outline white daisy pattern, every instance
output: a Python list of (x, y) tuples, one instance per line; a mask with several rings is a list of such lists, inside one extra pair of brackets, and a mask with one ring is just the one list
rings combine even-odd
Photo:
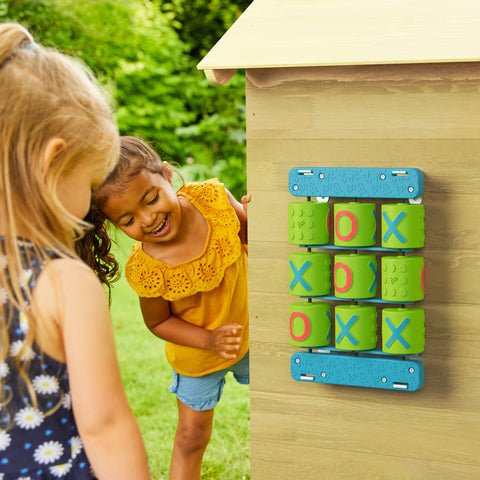
[(39, 375), (34, 378), (32, 382), (34, 388), (37, 393), (46, 395), (51, 394), (57, 393), (59, 389), (58, 381), (55, 377), (47, 375)]
[(0, 363), (0, 378), (6, 378), (8, 375), (10, 371), (8, 364), (4, 361)]
[(71, 438), (71, 458), (74, 459), (80, 454), (83, 449), (83, 442), (79, 435)]
[(71, 461), (68, 462), (62, 465), (58, 465), (50, 467), (49, 468), (49, 472), (55, 477), (61, 478), (66, 476), (71, 469), (72, 465)]
[(56, 441), (49, 441), (43, 443), (37, 447), (34, 453), (34, 458), (37, 463), (44, 465), (50, 464), (55, 462), (63, 455), (64, 449), (63, 445)]
[(16, 413), (15, 418), (15, 422), (20, 428), (28, 430), (36, 428), (42, 424), (44, 420), (42, 412), (31, 407), (25, 407)]
[[(30, 480), (47, 477), (52, 480), (66, 480), (77, 476), (77, 472), (83, 478), (90, 478), (91, 467), (89, 462), (73, 416), (67, 365), (58, 361), (40, 350), (35, 340), (26, 342), (32, 326), (29, 322), (29, 312), (22, 313), (12, 303), (5, 289), (0, 288), (0, 307), (3, 303), (12, 315), (6, 333), (10, 341), (9, 349), (0, 361), (0, 380), (4, 391), (0, 407), (0, 479)], [(34, 246), (21, 240), (19, 244), (23, 265), (17, 285), (24, 291), (33, 291), (39, 275), (47, 263)], [(10, 279), (5, 251), (5, 242), (0, 237), (0, 270), (3, 265), (5, 278)], [(57, 253), (52, 250), (44, 250), (49, 258), (58, 258)], [(28, 364), (28, 368), (21, 372), (17, 362)], [(7, 469), (11, 474), (2, 473)]]
[(25, 346), (23, 340), (17, 340), (11, 343), (9, 352), (11, 356), (15, 357), (20, 354), (20, 360), (24, 362), (28, 360), (32, 360), (35, 358), (35, 354), (32, 348), (28, 346)]
[(63, 397), (62, 405), (65, 409), (70, 410), (71, 408), (71, 397), (70, 393), (66, 393)]
[(0, 431), (0, 451), (2, 451), (6, 450), (9, 446), (11, 442), (11, 435), (4, 431)]

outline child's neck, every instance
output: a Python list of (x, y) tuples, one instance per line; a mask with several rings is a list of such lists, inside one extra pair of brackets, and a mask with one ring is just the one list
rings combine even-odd
[(203, 216), (190, 201), (180, 195), (179, 198), (181, 209), (181, 224), (178, 233), (172, 241), (163, 243), (144, 242), (143, 249), (147, 254), (167, 264), (172, 265), (189, 261), (201, 255), (205, 248), (209, 232), (209, 227), (207, 221)]

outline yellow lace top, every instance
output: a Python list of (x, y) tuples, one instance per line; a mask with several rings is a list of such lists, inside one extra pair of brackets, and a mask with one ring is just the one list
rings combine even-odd
[(135, 244), (126, 266), (126, 279), (140, 297), (161, 297), (169, 301), (172, 313), (183, 320), (198, 326), (212, 330), (222, 325), (236, 323), (243, 326), (241, 333), (242, 340), (236, 360), (224, 360), (213, 352), (187, 347), (166, 342), (166, 353), (168, 361), (179, 374), (191, 376), (199, 376), (223, 369), (241, 359), (248, 352), (248, 308), (247, 257), (246, 246), (242, 245), (239, 237), (240, 223), (233, 208), (229, 203), (224, 186), (216, 178), (206, 182), (185, 184), (177, 193), (189, 200), (206, 219), (209, 231), (204, 250), (199, 256), (185, 262), (173, 265), (166, 264), (150, 256), (143, 251), (142, 243)]

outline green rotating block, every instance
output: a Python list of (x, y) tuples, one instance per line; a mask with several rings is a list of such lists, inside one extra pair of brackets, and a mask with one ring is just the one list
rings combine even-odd
[(334, 280), (335, 296), (342, 298), (356, 299), (369, 298), (375, 297), (377, 289), (377, 263), (375, 255), (349, 254), (334, 255)]
[(330, 305), (327, 303), (311, 302), (295, 302), (290, 304), (290, 341), (291, 345), (310, 348), (315, 347), (325, 346), (330, 344), (331, 325), (331, 318)]
[(319, 245), (328, 244), (330, 235), (329, 228), (329, 219), (330, 207), (328, 203), (324, 202), (292, 202), (288, 204), (289, 226), (289, 243), (299, 245)]
[(424, 261), (423, 257), (415, 256), (384, 256), (381, 263), (382, 267), (382, 299), (387, 301), (398, 302), (410, 302), (423, 300), (425, 291), (424, 286)]
[(376, 348), (377, 338), (377, 314), (375, 306), (351, 305), (339, 305), (335, 307), (335, 347), (342, 350), (370, 350)]
[(423, 353), (425, 345), (425, 317), (424, 310), (420, 308), (386, 308), (382, 310), (382, 349), (384, 353), (399, 354), (403, 355)]
[(357, 247), (374, 246), (376, 242), (376, 232), (377, 226), (376, 217), (375, 204), (371, 203), (361, 203), (353, 202), (351, 203), (336, 203), (334, 206), (334, 218), (335, 233), (334, 244), (338, 246), (353, 247)]
[(382, 205), (382, 247), (396, 249), (401, 249), (420, 248), (424, 246), (425, 236), (425, 213), (424, 206), (419, 204), (398, 203), (400, 204), (388, 204)]
[(290, 267), (289, 271), (290, 293), (299, 296), (314, 296), (329, 295), (331, 287), (331, 277), (330, 270), (331, 262), (329, 253), (305, 252), (296, 252), (289, 255), (289, 261)]

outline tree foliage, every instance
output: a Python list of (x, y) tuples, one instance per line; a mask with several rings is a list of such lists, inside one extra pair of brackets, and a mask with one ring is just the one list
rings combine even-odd
[(245, 157), (245, 119), (244, 76), (236, 74), (227, 86), (211, 86), (196, 66), (203, 56), (231, 25), (250, 2), (245, 0), (171, 0), (167, 2), (140, 0), (0, 0), (0, 21), (14, 20), (26, 26), (42, 44), (53, 46), (64, 52), (78, 56), (90, 67), (111, 93), (116, 105), (116, 115), (121, 134), (135, 135), (145, 139), (167, 160), (183, 166), (182, 171), (188, 179), (201, 180), (213, 175), (218, 176), (237, 197), (246, 192)]

